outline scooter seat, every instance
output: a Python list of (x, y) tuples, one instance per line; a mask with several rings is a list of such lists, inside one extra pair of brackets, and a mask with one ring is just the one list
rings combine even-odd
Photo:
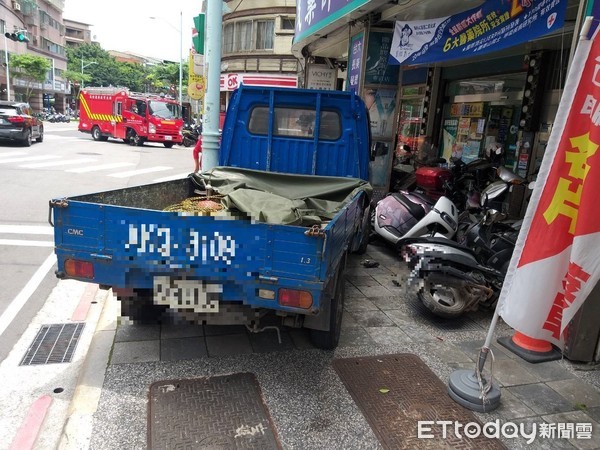
[(414, 202), (409, 198), (405, 195), (401, 193), (393, 193), (392, 196), (407, 209), (412, 216), (418, 221), (424, 217), (426, 213), (422, 205)]

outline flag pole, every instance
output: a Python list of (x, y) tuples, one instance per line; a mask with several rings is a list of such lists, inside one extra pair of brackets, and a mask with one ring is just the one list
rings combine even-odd
[[(493, 381), (491, 369), (489, 380), (484, 376), (483, 371), (488, 355), (492, 354), (492, 365), (494, 360), (493, 353), (490, 348), (496, 326), (500, 315), (500, 302), (497, 303), (486, 337), (485, 341), (479, 353), (474, 371), (464, 369), (453, 372), (449, 378), (448, 387), (449, 396), (455, 401), (468, 409), (480, 412), (488, 412), (497, 408), (500, 404), (501, 391)], [(579, 41), (585, 40), (589, 40), (588, 34), (594, 17), (586, 17), (579, 35)], [(510, 266), (517, 265), (515, 260), (517, 255), (513, 255)]]

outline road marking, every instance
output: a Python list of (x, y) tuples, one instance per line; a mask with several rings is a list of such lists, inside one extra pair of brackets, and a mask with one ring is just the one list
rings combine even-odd
[(37, 270), (24, 287), (11, 302), (0, 317), (0, 337), (12, 322), (16, 316), (38, 287), (52, 267), (56, 264), (57, 259), (54, 253), (51, 253)]
[(136, 170), (116, 173), (107, 176), (118, 178), (123, 178), (149, 173), (167, 170), (173, 169), (172, 167), (162, 166), (157, 166), (149, 168)]
[(167, 177), (155, 179), (154, 178), (153, 182), (161, 182), (170, 181), (178, 179), (186, 178), (189, 174), (190, 173), (189, 171), (184, 173)]
[(81, 138), (79, 137), (68, 136), (50, 135), (46, 133), (44, 136), (45, 139), (54, 140), (69, 140), (71, 141), (78, 140)]
[(0, 239), (0, 245), (17, 246), (45, 247), (54, 247), (54, 241), (46, 241), (24, 240), (20, 240)]
[(78, 158), (80, 159), (66, 160), (49, 162), (29, 164), (18, 166), (24, 168), (31, 168), (31, 169), (48, 167), (77, 164), (90, 163), (96, 161), (95, 159), (87, 158)]
[(120, 163), (113, 163), (101, 165), (98, 165), (90, 167), (79, 168), (66, 170), (66, 172), (77, 173), (84, 173), (103, 170), (116, 168), (130, 166), (135, 164), (132, 163), (122, 162)]
[(32, 405), (29, 410), (27, 415), (18, 430), (9, 450), (26, 450), (33, 449), (46, 415), (53, 400), (51, 396), (45, 395), (38, 398)]
[(4, 233), (19, 234), (34, 234), (53, 235), (54, 231), (52, 227), (48, 226), (17, 225), (0, 225), (0, 234)]
[(36, 161), (60, 158), (56, 155), (41, 155), (39, 156), (35, 156), (20, 158), (4, 159), (0, 159), (0, 164), (17, 162)]
[(0, 157), (14, 156), (25, 155), (26, 153), (27, 152), (19, 151), (16, 151), (12, 152), (0, 153)]

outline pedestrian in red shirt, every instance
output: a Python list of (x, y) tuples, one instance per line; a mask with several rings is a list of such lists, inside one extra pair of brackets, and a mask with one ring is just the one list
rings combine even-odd
[(193, 157), (195, 164), (195, 166), (194, 173), (198, 173), (200, 171), (202, 155), (202, 136), (199, 136), (193, 150)]

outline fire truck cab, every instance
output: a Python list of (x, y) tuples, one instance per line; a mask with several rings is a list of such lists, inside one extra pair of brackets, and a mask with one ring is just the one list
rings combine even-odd
[(131, 92), (125, 88), (105, 88), (91, 87), (82, 89), (79, 97), (80, 103), (80, 112), (79, 131), (91, 134), (94, 140), (105, 141), (109, 138), (121, 139), (129, 144), (141, 146), (146, 142), (158, 142), (169, 148), (182, 142), (182, 130), (183, 122), (180, 105), (174, 100), (163, 96)]

